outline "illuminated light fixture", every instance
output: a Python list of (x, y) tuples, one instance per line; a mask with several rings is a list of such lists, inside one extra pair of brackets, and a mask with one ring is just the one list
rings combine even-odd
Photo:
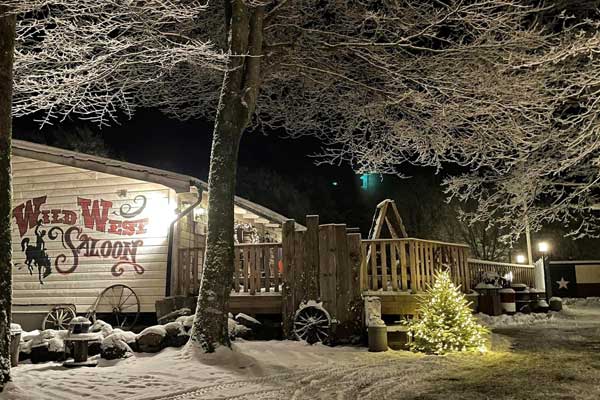
[(517, 263), (522, 264), (524, 264), (526, 261), (526, 257), (524, 255), (520, 254), (516, 256), (516, 259)]
[(549, 250), (549, 244), (546, 242), (539, 242), (538, 245), (538, 250), (542, 253), (547, 253)]
[(168, 198), (151, 198), (146, 209), (146, 214), (149, 220), (148, 225), (148, 233), (152, 235), (165, 235), (168, 230), (170, 225), (175, 219), (177, 215), (173, 206), (169, 204)]

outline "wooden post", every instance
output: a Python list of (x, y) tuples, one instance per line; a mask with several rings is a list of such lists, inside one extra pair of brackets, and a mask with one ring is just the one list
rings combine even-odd
[[(338, 298), (338, 310), (344, 306), (344, 319), (340, 321), (336, 334), (336, 340), (342, 342), (348, 342), (354, 337), (360, 337), (364, 331), (363, 304), (361, 295), (362, 293), (360, 282), (361, 256), (361, 237), (359, 233), (346, 234), (345, 240), (347, 261), (345, 267), (348, 272), (347, 282), (349, 283), (347, 300), (343, 301)], [(338, 276), (340, 280), (344, 279), (344, 271), (338, 268)], [(341, 319), (340, 315), (337, 319)]]
[[(406, 248), (406, 244), (403, 240), (399, 245), (400, 253), (401, 276), (402, 286), (402, 290), (408, 290), (408, 274), (407, 265)], [(411, 280), (412, 283), (412, 277), (410, 280)]]
[(336, 288), (334, 297), (336, 306), (335, 313), (335, 318), (341, 323), (347, 322), (350, 314), (348, 308), (352, 299), (351, 286), (352, 288), (352, 272), (349, 263), (348, 246), (346, 229), (346, 225), (342, 224), (336, 224), (333, 228), (334, 232), (335, 250), (334, 256), (335, 258), (335, 272)]
[(367, 244), (362, 242), (360, 246), (361, 253), (360, 276), (360, 285), (361, 291), (368, 290), (368, 283), (367, 260)]
[(387, 280), (388, 282), (387, 271), (387, 246), (392, 243), (385, 242), (381, 242), (380, 245), (381, 272), (382, 279), (381, 284), (381, 286), (383, 291), (387, 291), (388, 289)]
[(305, 264), (304, 268), (305, 280), (305, 294), (308, 299), (317, 299), (319, 296), (319, 215), (308, 215), (306, 218), (306, 224), (307, 230), (305, 234), (305, 256), (304, 260)]
[(290, 283), (294, 293), (293, 297), (294, 299), (293, 310), (296, 311), (303, 300), (308, 300), (306, 297), (306, 276), (304, 268), (305, 268), (305, 237), (306, 231), (296, 231), (294, 235), (294, 278)]
[(335, 226), (331, 224), (319, 226), (319, 248), (320, 264), (319, 268), (320, 284), (320, 298), (323, 304), (323, 307), (331, 313), (336, 311), (336, 247), (334, 230)]
[(294, 279), (294, 270), (295, 222), (294, 220), (288, 220), (283, 223), (282, 230), (282, 257), (283, 263), (282, 286), (282, 325), (284, 338), (290, 338), (292, 334), (292, 324), (295, 311), (294, 306), (294, 293), (291, 284)]
[(240, 276), (240, 268), (241, 270), (240, 263), (240, 249), (236, 247), (234, 250), (234, 291), (239, 293), (240, 289), (240, 284), (239, 280)]

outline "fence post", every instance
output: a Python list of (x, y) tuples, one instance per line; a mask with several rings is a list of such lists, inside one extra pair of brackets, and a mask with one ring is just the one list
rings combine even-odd
[(351, 291), (352, 285), (352, 272), (349, 265), (348, 244), (346, 229), (346, 225), (340, 224), (336, 224), (333, 228), (335, 247), (335, 253), (333, 253), (335, 260), (335, 274), (334, 279), (336, 280), (335, 301), (335, 317), (341, 325), (348, 321), (350, 313), (348, 307), (352, 299)]
[(282, 258), (283, 262), (282, 285), (282, 325), (284, 338), (291, 338), (293, 318), (295, 312), (294, 305), (295, 304), (294, 293), (292, 284), (294, 280), (294, 262), (295, 258), (294, 254), (295, 246), (295, 220), (288, 220), (283, 223), (282, 230)]
[(335, 225), (331, 224), (326, 225), (320, 225), (319, 230), (319, 250), (320, 264), (319, 268), (320, 286), (320, 298), (325, 309), (332, 313), (336, 313), (336, 300), (337, 296), (336, 289), (336, 247), (334, 229)]
[(306, 224), (307, 230), (304, 235), (304, 246), (305, 252), (304, 263), (304, 274), (305, 280), (304, 285), (305, 294), (307, 299), (312, 299), (316, 300), (319, 296), (319, 215), (306, 215)]

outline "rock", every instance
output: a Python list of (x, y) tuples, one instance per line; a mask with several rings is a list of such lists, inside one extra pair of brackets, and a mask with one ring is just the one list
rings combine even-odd
[(164, 347), (180, 347), (186, 344), (189, 339), (189, 335), (181, 322), (177, 321), (167, 323), (164, 327), (166, 332), (166, 336), (164, 342)]
[(102, 358), (109, 360), (116, 359), (125, 358), (129, 357), (133, 355), (133, 351), (129, 345), (123, 340), (125, 336), (118, 332), (110, 335), (103, 339), (101, 345), (101, 354)]
[(108, 336), (113, 333), (113, 329), (111, 325), (99, 319), (98, 319), (89, 327), (89, 332), (102, 332), (102, 336), (105, 338)]
[(562, 299), (558, 297), (551, 297), (549, 301), (549, 307), (551, 311), (561, 311), (563, 306)]
[(96, 355), (101, 354), (101, 345), (102, 341), (100, 340), (98, 341), (90, 342), (88, 345), (88, 356), (90, 357)]
[(148, 352), (152, 353), (160, 351), (163, 347), (163, 343), (167, 333), (165, 328), (161, 325), (157, 325), (145, 329), (139, 334), (136, 341), (138, 346), (139, 351), (144, 352)]
[(47, 343), (45, 344), (41, 344), (31, 348), (30, 357), (32, 363), (34, 364), (51, 361)]
[(229, 318), (228, 321), (228, 329), (229, 335), (231, 339), (239, 338), (246, 339), (252, 339), (253, 335), (253, 330), (237, 322), (233, 319)]
[(164, 324), (178, 320), (179, 318), (183, 316), (183, 317), (191, 315), (191, 311), (190, 308), (183, 308), (176, 310), (165, 315), (158, 319), (159, 324)]
[(242, 313), (238, 313), (235, 317), (235, 321), (239, 324), (240, 324), (248, 328), (253, 329), (257, 328), (261, 325), (262, 325), (259, 321), (252, 317), (246, 314)]
[(193, 325), (194, 315), (189, 315), (191, 316), (184, 316), (177, 318), (175, 322), (180, 322), (183, 326), (184, 330), (188, 333)]

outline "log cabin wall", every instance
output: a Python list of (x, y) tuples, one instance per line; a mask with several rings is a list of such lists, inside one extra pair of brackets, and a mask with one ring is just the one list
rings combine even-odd
[(18, 156), (12, 159), (14, 192), (13, 209), (13, 254), (14, 264), (13, 277), (14, 302), (16, 306), (33, 305), (29, 310), (47, 310), (44, 304), (73, 303), (79, 312), (86, 312), (103, 289), (113, 284), (129, 285), (139, 297), (142, 312), (154, 312), (156, 300), (164, 297), (168, 248), (168, 226), (177, 205), (175, 191), (164, 185)]

